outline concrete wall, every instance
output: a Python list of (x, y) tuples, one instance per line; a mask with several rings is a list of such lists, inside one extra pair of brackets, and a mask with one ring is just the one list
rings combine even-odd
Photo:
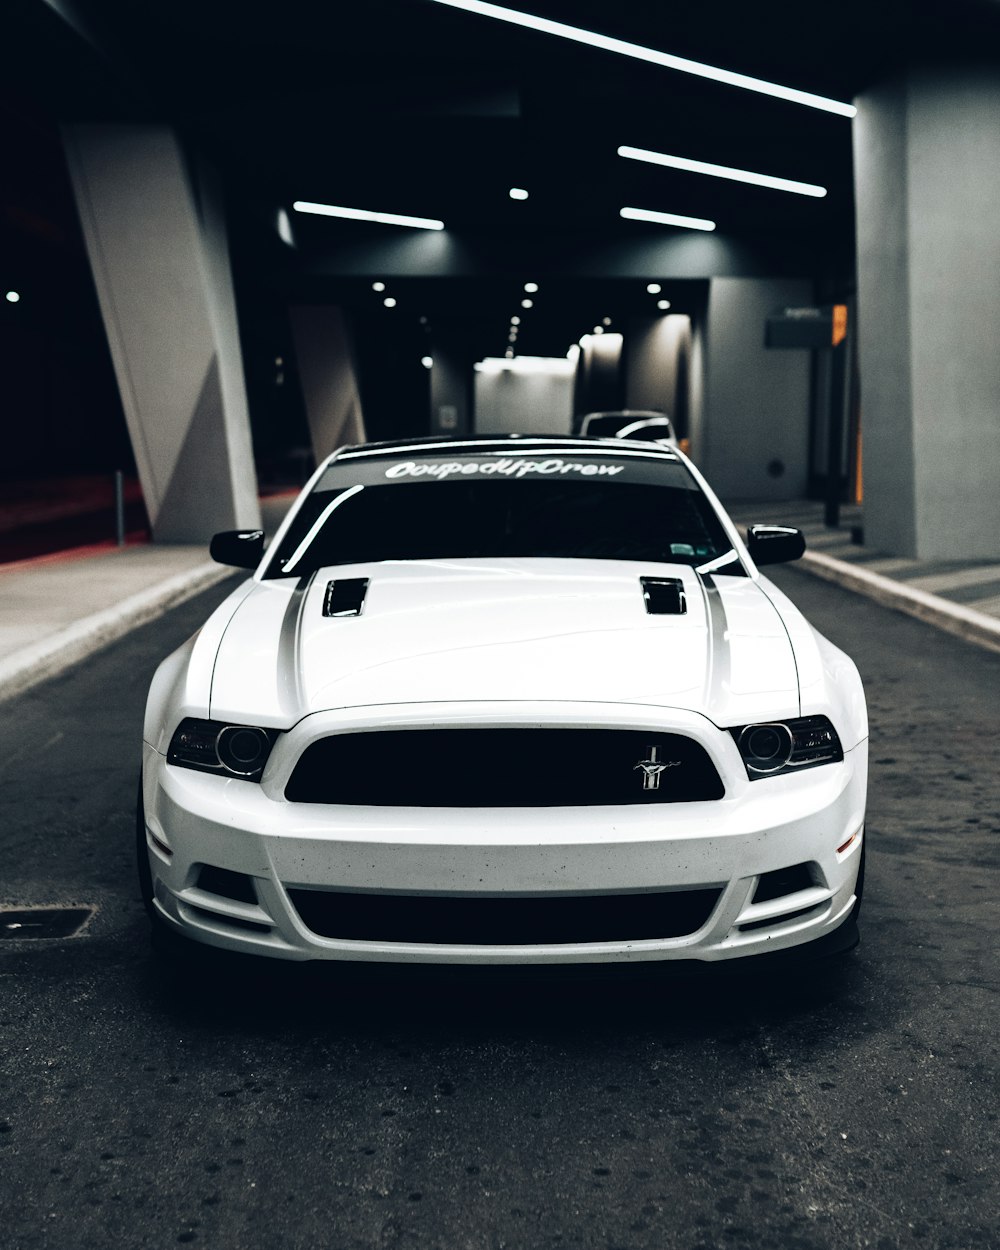
[(766, 316), (784, 307), (811, 304), (812, 283), (790, 279), (719, 278), (711, 279), (703, 346), (704, 398), (692, 431), (696, 434), (692, 449), (712, 486), (725, 499), (773, 501), (805, 497), (807, 484), (809, 429), (809, 351), (776, 350), (763, 347)]
[(307, 414), (314, 457), (317, 464), (339, 446), (366, 441), (356, 372), (348, 333), (341, 308), (322, 305), (299, 305), (290, 310), (298, 369)]
[(573, 374), (566, 361), (550, 369), (480, 371), (475, 372), (475, 432), (489, 434), (512, 433), (537, 433), (566, 436), (570, 431), (573, 397)]
[(178, 141), (170, 129), (154, 126), (80, 126), (66, 129), (64, 138), (75, 195), (154, 538), (166, 542), (205, 542), (215, 530), (259, 527), (260, 515), (225, 231), (218, 188), (210, 177), (201, 178), (196, 199)]
[(995, 558), (1000, 546), (1000, 495), (996, 446), (1000, 431), (1000, 355), (996, 343), (1000, 311), (1000, 75), (996, 67), (964, 66), (910, 69), (894, 83), (860, 98), (855, 140), (858, 231), (859, 314), (866, 543), (885, 550), (926, 559)]

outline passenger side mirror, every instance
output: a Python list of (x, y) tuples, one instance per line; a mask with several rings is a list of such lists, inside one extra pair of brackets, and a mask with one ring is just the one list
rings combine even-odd
[(226, 531), (215, 534), (210, 541), (210, 554), (212, 559), (219, 563), (252, 570), (257, 568), (263, 555), (264, 547), (264, 530), (253, 530), (251, 531)]
[(806, 549), (805, 539), (801, 531), (795, 528), (775, 525), (754, 525), (747, 529), (747, 548), (757, 566), (787, 562), (799, 559)]

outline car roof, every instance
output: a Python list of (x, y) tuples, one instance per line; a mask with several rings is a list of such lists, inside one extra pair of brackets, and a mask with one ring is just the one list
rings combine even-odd
[(478, 453), (517, 452), (571, 452), (590, 455), (600, 452), (607, 454), (623, 454), (626, 447), (629, 454), (640, 454), (663, 460), (678, 460), (672, 448), (653, 442), (639, 447), (635, 441), (580, 436), (555, 436), (510, 434), (500, 435), (437, 436), (423, 437), (407, 440), (396, 440), (344, 446), (333, 453), (325, 462), (358, 457), (394, 457), (399, 455), (437, 457), (453, 449), (458, 455), (474, 455)]

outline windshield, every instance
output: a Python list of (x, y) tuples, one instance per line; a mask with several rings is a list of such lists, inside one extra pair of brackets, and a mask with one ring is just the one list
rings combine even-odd
[[(540, 460), (524, 456), (399, 459), (345, 459), (334, 462), (306, 500), (267, 566), (266, 577), (307, 576), (321, 567), (395, 560), (544, 557), (602, 559), (703, 565), (726, 555), (732, 548), (719, 519), (684, 466), (674, 461), (572, 454)], [(724, 571), (740, 576), (744, 571), (736, 559)]]

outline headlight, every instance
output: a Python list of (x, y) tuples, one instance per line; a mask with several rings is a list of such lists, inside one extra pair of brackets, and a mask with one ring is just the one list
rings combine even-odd
[(173, 735), (167, 755), (168, 763), (197, 770), (255, 781), (259, 780), (279, 731), (253, 726), (236, 725), (187, 717), (178, 726)]
[(730, 730), (739, 748), (750, 780), (756, 780), (809, 767), (843, 760), (843, 751), (836, 731), (827, 716), (816, 715), (780, 721), (765, 722), (736, 727)]

